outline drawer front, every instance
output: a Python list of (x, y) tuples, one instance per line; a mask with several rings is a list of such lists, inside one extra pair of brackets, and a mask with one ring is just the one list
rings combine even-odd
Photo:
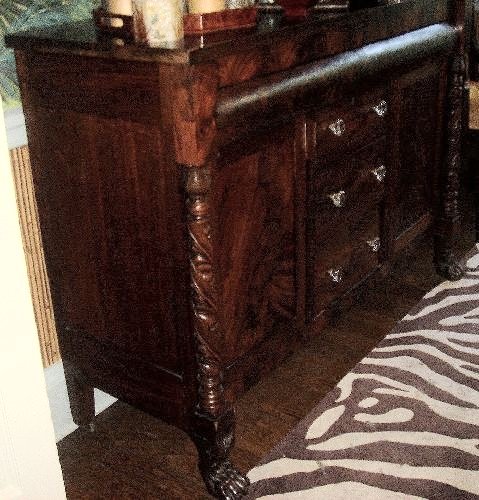
[(311, 292), (310, 317), (313, 318), (327, 308), (330, 303), (351, 289), (374, 270), (379, 263), (378, 256), (380, 248), (379, 213), (378, 206), (374, 204), (365, 207), (360, 215), (356, 213), (354, 217), (345, 220), (338, 227), (333, 224), (317, 227), (316, 231), (317, 241), (311, 242), (312, 269), (309, 270), (312, 288)]
[(326, 219), (333, 219), (347, 211), (361, 210), (362, 206), (381, 202), (384, 192), (384, 185), (387, 174), (387, 165), (384, 138), (364, 148), (353, 155), (347, 155), (336, 164), (331, 167), (322, 167), (322, 163), (313, 164), (311, 171), (309, 183), (309, 204), (315, 213), (323, 212)]
[(385, 133), (388, 103), (386, 98), (382, 95), (377, 95), (373, 97), (365, 98), (364, 102), (358, 101), (350, 107), (324, 113), (318, 113), (313, 119), (312, 125), (315, 130), (313, 149), (313, 156), (320, 157), (328, 157), (339, 152), (349, 151), (363, 144), (367, 144)]

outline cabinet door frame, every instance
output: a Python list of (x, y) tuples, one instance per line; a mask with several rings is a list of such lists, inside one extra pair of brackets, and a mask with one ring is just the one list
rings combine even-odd
[[(390, 260), (433, 223), (439, 209), (440, 199), (440, 189), (439, 185), (445, 146), (446, 135), (445, 130), (445, 109), (447, 82), (447, 61), (432, 61), (393, 79), (391, 87), (391, 114), (392, 120), (388, 142), (390, 146), (390, 174), (387, 181), (383, 227), (385, 238), (385, 259)], [(399, 190), (401, 182), (400, 175), (408, 168), (404, 164), (401, 151), (404, 146), (401, 136), (404, 127), (412, 127), (414, 123), (402, 123), (400, 119), (404, 116), (405, 102), (404, 97), (408, 90), (422, 80), (427, 82), (432, 79), (436, 80), (435, 89), (436, 93), (434, 105), (436, 118), (431, 125), (431, 133), (434, 138), (431, 148), (432, 160), (428, 164), (426, 173), (424, 165), (423, 180), (428, 174), (431, 182), (429, 194), (430, 198), (425, 200), (425, 210), (419, 217), (406, 228), (400, 229), (400, 210), (404, 203)]]

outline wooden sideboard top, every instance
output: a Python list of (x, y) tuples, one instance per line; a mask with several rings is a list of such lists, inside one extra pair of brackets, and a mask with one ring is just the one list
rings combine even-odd
[(246, 51), (260, 48), (262, 52), (270, 50), (278, 44), (288, 42), (300, 61), (300, 53), (306, 46), (311, 54), (311, 46), (316, 47), (316, 57), (324, 57), (421, 28), (425, 26), (450, 20), (454, 2), (450, 0), (405, 0), (400, 3), (386, 6), (376, 7), (334, 15), (312, 16), (300, 22), (288, 22), (276, 29), (265, 31), (254, 28), (222, 32), (199, 36), (188, 36), (175, 46), (154, 48), (131, 44), (120, 46), (98, 38), (93, 19), (85, 21), (10, 34), (5, 37), (7, 46), (17, 49), (38, 50), (45, 52), (75, 53), (89, 56), (183, 64), (213, 61), (227, 54)]

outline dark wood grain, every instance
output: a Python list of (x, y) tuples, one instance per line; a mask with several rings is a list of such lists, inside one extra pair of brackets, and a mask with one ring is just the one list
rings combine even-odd
[[(373, 348), (425, 293), (440, 281), (431, 266), (432, 250), (432, 236), (421, 239), (395, 262), (387, 279), (375, 276), (356, 295), (351, 307), (344, 310), (335, 323), (322, 330), (321, 335), (302, 346), (276, 370), (265, 377), (236, 403), (236, 445), (232, 454), (235, 463), (244, 470), (249, 470), (296, 425), (349, 370)], [(195, 467), (196, 450), (185, 433), (123, 403), (118, 402), (95, 418), (96, 433), (77, 430), (59, 443), (59, 453), (68, 499), (73, 500), (123, 498), (161, 498), (176, 500), (191, 498), (206, 500), (209, 496)], [(473, 209), (467, 203), (467, 226), (462, 226), (459, 235), (459, 255), (471, 248), (474, 242)]]
[(463, 45), (459, 2), (418, 0), (333, 16), (312, 18), (268, 32), (245, 31), (212, 35), (199, 44), (194, 37), (174, 48), (108, 47), (93, 39), (85, 25), (27, 35), (12, 35), (7, 39), (15, 48), (30, 145), (34, 183), (59, 336), (76, 421), (84, 426), (92, 419), (91, 390), (96, 386), (143, 410), (185, 430), (197, 445), (200, 471), (211, 495), (236, 500), (248, 484), (229, 459), (235, 440), (235, 402), (241, 394), (287, 357), (304, 339), (318, 334), (367, 277), (390, 266), (397, 253), (434, 222), (437, 268), (449, 276), (454, 275), (453, 236), (457, 222), (458, 170), (461, 159), (461, 99), (463, 91)]
[(229, 364), (249, 351), (261, 340), (272, 333), (284, 323), (293, 326), (296, 316), (296, 274), (294, 212), (295, 168), (294, 156), (295, 146), (295, 136), (290, 133), (294, 124), (272, 131), (262, 142), (256, 142), (257, 149), (235, 160), (225, 152), (218, 158), (218, 168), (214, 178), (215, 185), (214, 210), (217, 215), (217, 240), (222, 322), (225, 326), (225, 342), (222, 350), (225, 363)]
[[(256, 29), (239, 30), (188, 37), (176, 47), (162, 47), (152, 48), (134, 45), (119, 47), (98, 39), (93, 20), (59, 26), (53, 26), (45, 30), (32, 29), (23, 33), (9, 34), (6, 38), (8, 45), (20, 49), (36, 47), (45, 52), (64, 52), (97, 57), (182, 64), (187, 63), (197, 64), (216, 60), (228, 54), (246, 53), (259, 48), (263, 55), (263, 64), (258, 66), (256, 75), (267, 74), (336, 54), (433, 24), (447, 22), (456, 23), (455, 11), (461, 9), (461, 5), (456, 6), (454, 0), (409, 0), (399, 4), (338, 14), (331, 16), (312, 16), (299, 23), (294, 21), (266, 34)], [(285, 46), (290, 48), (289, 57), (281, 56)], [(237, 81), (226, 79), (224, 84), (231, 85)], [(291, 41), (285, 45), (285, 37)]]
[(193, 34), (203, 34), (211, 32), (235, 29), (242, 29), (252, 27), (256, 25), (256, 8), (249, 8), (227, 9), (218, 12), (200, 13), (192, 13), (184, 15), (183, 19), (184, 23), (184, 33), (188, 35)]
[(402, 128), (400, 134), (400, 160), (402, 166), (396, 187), (399, 191), (398, 195), (402, 201), (397, 214), (396, 233), (397, 238), (434, 207), (433, 193), (432, 188), (439, 170), (436, 166), (431, 172), (430, 165), (437, 165), (437, 152), (435, 147), (435, 140), (441, 125), (438, 116), (440, 109), (438, 105), (439, 82), (444, 79), (444, 75), (440, 75), (439, 68), (430, 67), (405, 75), (401, 81), (401, 121), (409, 125)]

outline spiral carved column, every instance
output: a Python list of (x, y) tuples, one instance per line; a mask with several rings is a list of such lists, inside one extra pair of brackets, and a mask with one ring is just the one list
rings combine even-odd
[(436, 266), (439, 274), (450, 280), (459, 280), (465, 272), (454, 255), (453, 246), (457, 227), (460, 219), (458, 205), (460, 181), (459, 179), (462, 160), (463, 114), (465, 63), (463, 55), (458, 55), (453, 59), (449, 77), (448, 87), (447, 148), (445, 163), (445, 172), (442, 178), (442, 191), (440, 211), (436, 235)]
[(223, 341), (217, 318), (217, 291), (215, 279), (212, 229), (210, 219), (209, 193), (211, 181), (211, 174), (208, 168), (187, 167), (186, 180), (188, 230), (190, 241), (190, 269), (192, 293), (192, 301), (198, 372), (198, 398), (195, 421), (192, 437), (197, 447), (199, 455), (199, 468), (209, 492), (217, 498), (231, 500), (239, 499), (246, 492), (249, 482), (228, 460), (229, 453), (234, 444), (234, 432), (235, 420), (234, 409), (225, 403), (221, 362), (212, 345), (215, 341)]

